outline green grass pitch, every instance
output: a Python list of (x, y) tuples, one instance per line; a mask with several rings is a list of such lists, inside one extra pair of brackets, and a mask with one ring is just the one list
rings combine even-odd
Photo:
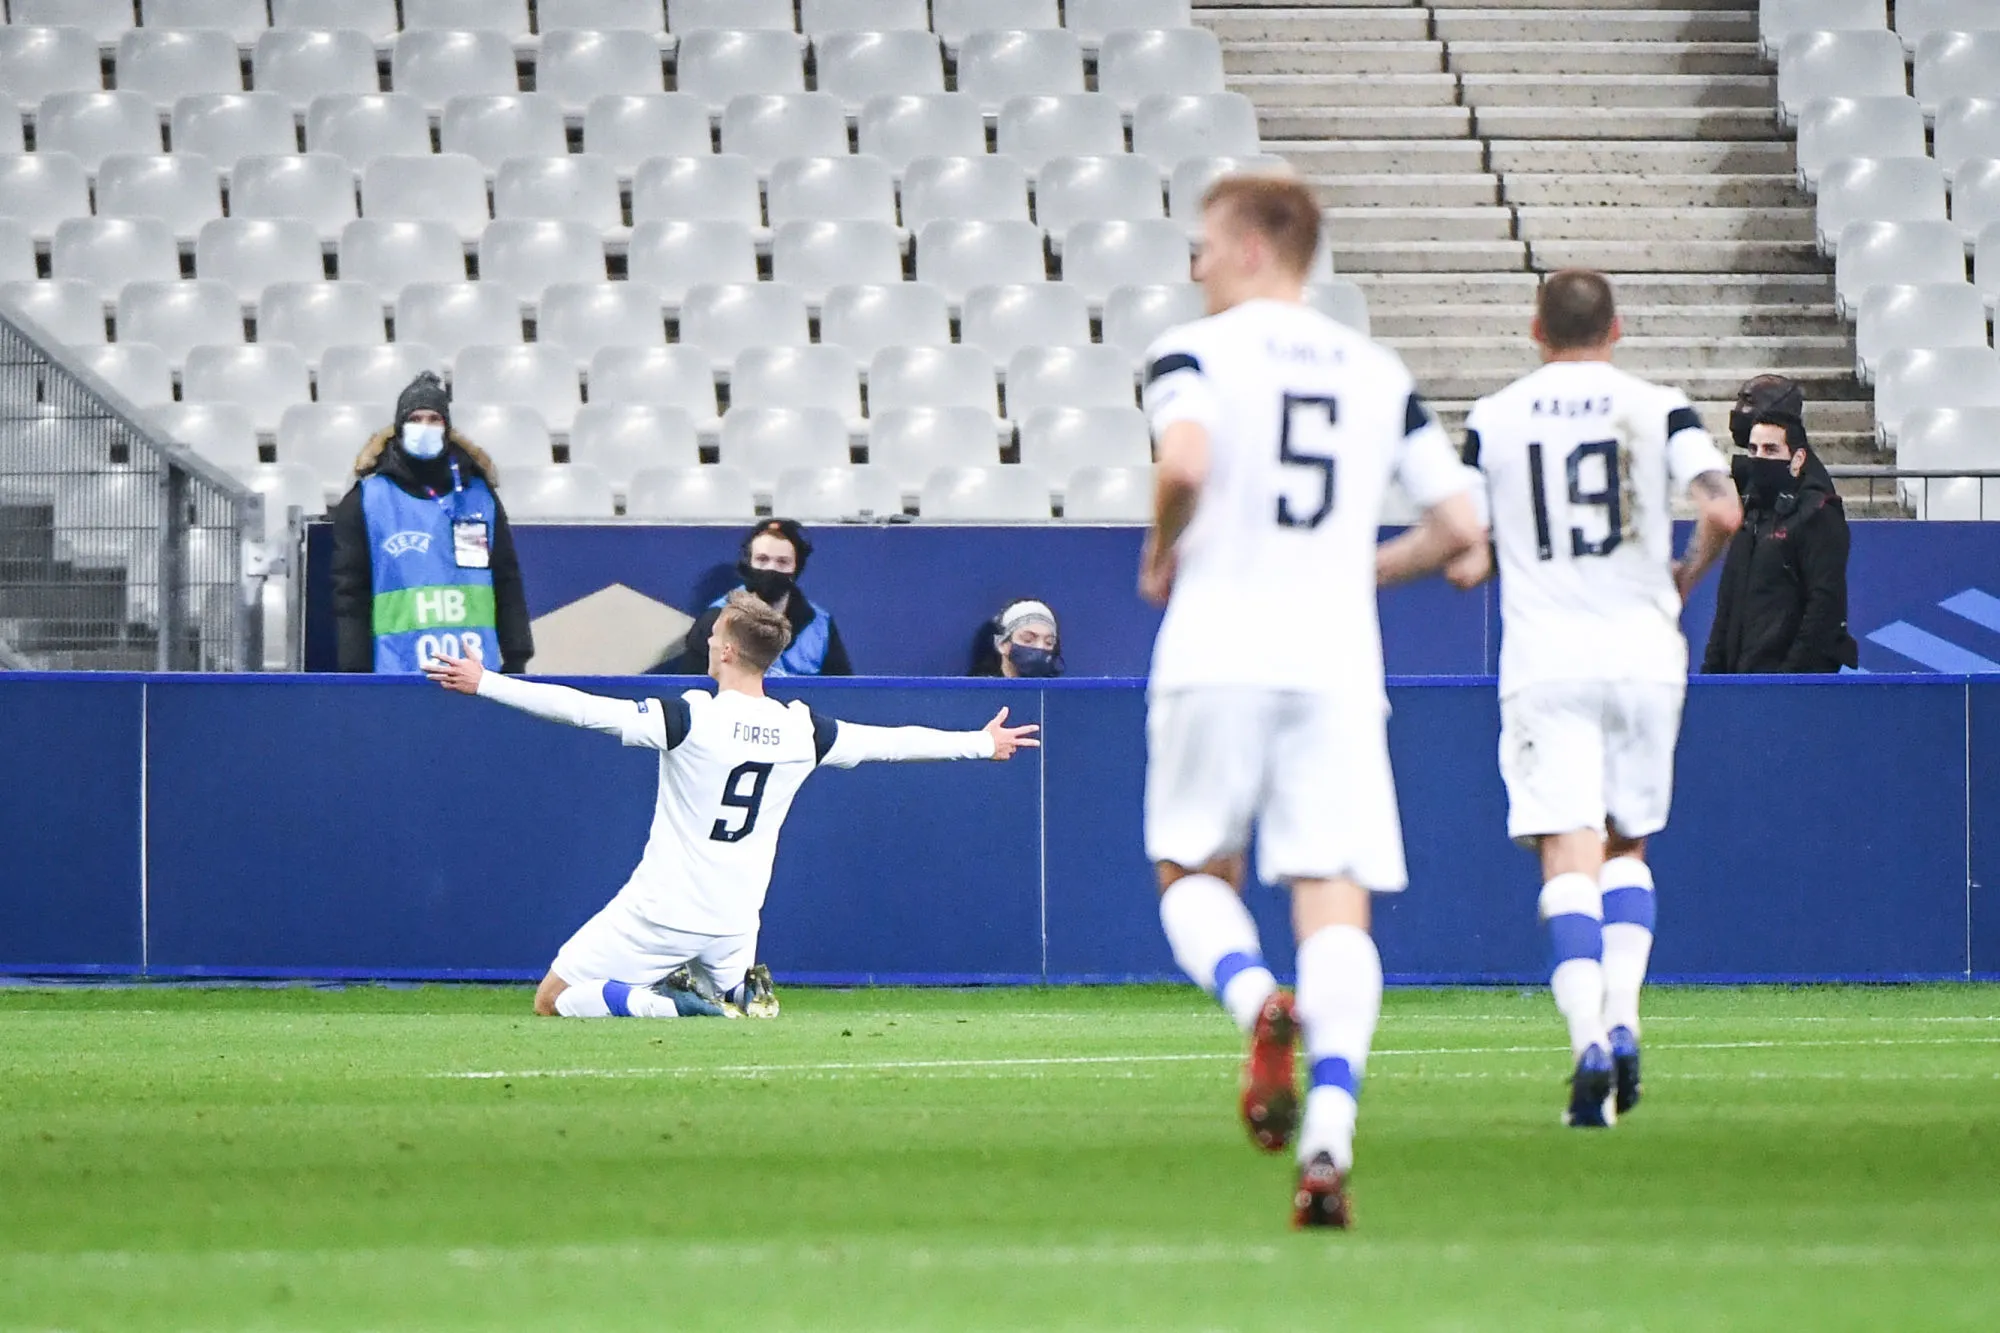
[(788, 992), (777, 1023), (534, 1020), (523, 989), (0, 989), (0, 1331), (285, 1329), (1214, 1330), (1311, 1326), (1374, 1330), (1989, 1329), (2000, 1323), (2000, 987), (1651, 991), (1646, 1104), (1608, 1135), (1559, 1129), (1566, 1051), (1547, 996), (1519, 991), (1391, 992), (1364, 1092), (1355, 1234), (1294, 1235), (1287, 1226), (1291, 1163), (1254, 1153), (1233, 1115), (1238, 1041), (1220, 1012), (1190, 989)]

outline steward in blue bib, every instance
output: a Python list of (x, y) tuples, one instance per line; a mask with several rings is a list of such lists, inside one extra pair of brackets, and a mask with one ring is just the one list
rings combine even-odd
[[(851, 676), (852, 667), (831, 613), (813, 604), (796, 585), (813, 550), (799, 525), (789, 518), (762, 521), (744, 540), (736, 569), (742, 588), (783, 613), (792, 629), (792, 643), (766, 673), (772, 676)], [(653, 669), (657, 673), (700, 675), (708, 672), (708, 646), (713, 627), (727, 598), (727, 593), (711, 602), (690, 628), (682, 654)]]
[(357, 483), (334, 512), (333, 578), (339, 666), (342, 671), (416, 673), (434, 656), (468, 657), (505, 672), (521, 672), (534, 650), (510, 528), (493, 488), (494, 468), (484, 452), (449, 428), (449, 401), (435, 376), (425, 373), (398, 400), (395, 425), (370, 439), (356, 462)]

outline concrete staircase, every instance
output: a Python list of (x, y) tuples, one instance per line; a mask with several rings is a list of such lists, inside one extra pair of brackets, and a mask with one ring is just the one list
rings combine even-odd
[(1470, 402), (1537, 364), (1527, 331), (1538, 274), (1577, 264), (1614, 274), (1627, 331), (1619, 362), (1633, 371), (1686, 389), (1721, 439), (1737, 385), (1755, 373), (1781, 371), (1804, 383), (1815, 441), (1832, 461), (1872, 461), (1871, 404), (1853, 374), (1852, 332), (1834, 315), (1831, 268), (1814, 250), (1812, 202), (1796, 187), (1794, 147), (1775, 123), (1775, 74), (1756, 53), (1756, 0), (1464, 0), (1465, 7), (1376, 0), (1197, 0), (1197, 18), (1221, 37), (1231, 86), (1256, 102), (1267, 149), (1290, 159), (1323, 199), (1337, 270), (1367, 291), (1376, 335), (1402, 352), (1447, 423), (1455, 426)]

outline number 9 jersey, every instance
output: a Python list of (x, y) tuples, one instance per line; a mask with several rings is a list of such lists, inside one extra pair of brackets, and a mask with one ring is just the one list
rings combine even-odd
[(1173, 592), (1155, 646), (1150, 682), (1154, 693), (1216, 685), (1339, 694), (1386, 703), (1377, 611), (1376, 549), (1383, 506), (1392, 478), (1424, 510), (1475, 484), (1417, 394), (1410, 374), (1396, 353), (1302, 304), (1257, 299), (1167, 332), (1147, 352), (1145, 405), (1156, 439), (1182, 421), (1201, 425), (1210, 439), (1208, 471), (1191, 522), (1179, 540)]
[(1465, 461), (1482, 471), (1500, 577), (1503, 633), (1500, 661), (1500, 696), (1504, 699), (1538, 683), (1563, 681), (1645, 682), (1685, 685), (1688, 649), (1679, 622), (1682, 603), (1673, 581), (1672, 497), (1704, 472), (1727, 472), (1727, 465), (1683, 392), (1641, 380), (1603, 361), (1561, 361), (1548, 364), (1476, 404), (1468, 417)]

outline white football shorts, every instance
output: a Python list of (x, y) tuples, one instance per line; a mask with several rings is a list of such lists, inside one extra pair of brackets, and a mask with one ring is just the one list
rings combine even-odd
[(1500, 770), (1509, 798), (1508, 835), (1527, 846), (1536, 837), (1609, 826), (1628, 839), (1650, 836), (1665, 828), (1671, 801), (1675, 754), (1685, 693), (1683, 684), (1574, 681), (1530, 685), (1501, 701)]
[(1148, 858), (1192, 868), (1245, 849), (1255, 825), (1258, 878), (1274, 884), (1293, 879), (1346, 877), (1375, 892), (1399, 892), (1408, 880), (1386, 735), (1386, 710), (1378, 703), (1356, 704), (1337, 695), (1244, 687), (1199, 687), (1156, 694), (1149, 700), (1145, 839)]
[(690, 933), (663, 927), (642, 914), (628, 895), (622, 892), (580, 927), (560, 949), (550, 969), (570, 985), (609, 979), (649, 987), (683, 964), (705, 972), (718, 990), (729, 990), (740, 984), (755, 960), (757, 933), (721, 936)]

